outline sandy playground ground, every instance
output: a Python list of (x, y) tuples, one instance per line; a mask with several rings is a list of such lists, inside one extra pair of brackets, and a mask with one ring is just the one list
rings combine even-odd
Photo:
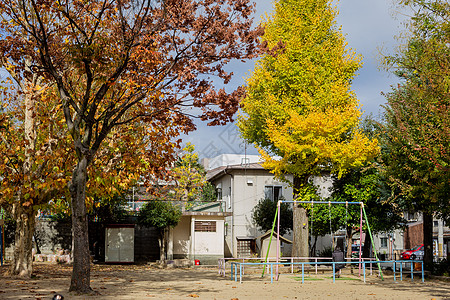
[(146, 265), (93, 265), (91, 273), (91, 286), (98, 295), (94, 296), (85, 296), (77, 295), (68, 292), (70, 282), (71, 266), (43, 263), (34, 263), (35, 278), (26, 281), (5, 276), (8, 265), (0, 266), (0, 299), (51, 299), (54, 293), (62, 293), (66, 299), (189, 299), (193, 298), (204, 299), (232, 299), (236, 300), (255, 299), (259, 300), (274, 299), (391, 299), (399, 300), (404, 299), (450, 299), (450, 282), (427, 280), (423, 284), (419, 277), (412, 282), (410, 278), (394, 282), (392, 276), (386, 275), (384, 282), (375, 276), (369, 277), (366, 284), (358, 276), (344, 273), (340, 279), (333, 283), (329, 273), (324, 275), (310, 275), (302, 285), (300, 274), (283, 274), (278, 282), (270, 283), (270, 277), (261, 278), (260, 270), (245, 275), (243, 283), (235, 282), (230, 280), (229, 273), (226, 278), (219, 276), (216, 268), (208, 268), (202, 267), (179, 269), (160, 269)]

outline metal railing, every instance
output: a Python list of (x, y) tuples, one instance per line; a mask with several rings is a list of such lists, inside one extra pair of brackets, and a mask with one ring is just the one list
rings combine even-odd
[[(299, 260), (303, 260), (311, 263), (311, 265), (314, 265), (315, 273), (316, 275), (318, 272), (318, 266), (320, 265), (319, 260), (326, 261), (328, 264), (332, 262), (332, 257), (283, 257), (280, 259), (284, 262), (280, 262), (279, 265), (283, 265), (290, 264), (291, 275), (294, 271), (294, 262), (298, 262)], [(244, 263), (254, 261), (263, 261), (263, 258), (252, 257), (250, 258), (218, 258), (218, 272), (220, 276), (226, 276), (226, 266), (227, 262), (239, 262)], [(372, 275), (373, 266), (374, 258), (361, 258), (361, 262), (366, 262), (370, 263), (370, 275)], [(359, 258), (346, 258), (346, 263), (353, 263), (354, 260), (359, 264)], [(268, 262), (273, 261), (271, 262), (276, 262), (276, 257), (269, 257)], [(243, 270), (244, 273), (244, 267)]]
[[(336, 276), (336, 272), (335, 264), (342, 264), (342, 262), (282, 262), (284, 263), (268, 262), (253, 263), (247, 262), (248, 263), (236, 262), (231, 262), (231, 280), (237, 281), (238, 275), (237, 271), (239, 268), (239, 282), (242, 283), (242, 279), (244, 274), (244, 266), (256, 266), (260, 265), (266, 267), (270, 269), (270, 273), (271, 283), (273, 283), (274, 277), (274, 266), (277, 266), (289, 264), (301, 266), (302, 272), (302, 283), (304, 283), (305, 275), (304, 277), (305, 265), (314, 265), (331, 264), (333, 273), (333, 284), (335, 281)], [(366, 281), (366, 274), (367, 264), (378, 263), (388, 264), (392, 264), (393, 270), (393, 275), (394, 281), (396, 281), (397, 265), (399, 263), (399, 273), (401, 282), (403, 279), (403, 263), (410, 263), (410, 269), (409, 271), (412, 282), (414, 279), (414, 267), (415, 263), (420, 264), (421, 268), (420, 272), (422, 278), (422, 282), (424, 282), (424, 270), (423, 261), (417, 260), (401, 260), (395, 261), (383, 261), (345, 262), (348, 264), (363, 264), (363, 278), (364, 284)]]

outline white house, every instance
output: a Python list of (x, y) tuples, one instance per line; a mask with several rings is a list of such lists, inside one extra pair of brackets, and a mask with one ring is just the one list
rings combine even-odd
[[(267, 170), (263, 168), (259, 162), (260, 157), (255, 155), (224, 154), (209, 160), (206, 164), (207, 174), (207, 178), (216, 188), (218, 192), (218, 199), (223, 202), (224, 212), (231, 213), (231, 215), (225, 218), (225, 256), (232, 257), (248, 257), (257, 253), (260, 246), (255, 238), (262, 234), (252, 222), (252, 212), (258, 201), (264, 198), (269, 198), (276, 202), (282, 197), (288, 200), (292, 200), (293, 190), (289, 183), (278, 180)], [(292, 181), (292, 176), (288, 175), (287, 179)], [(290, 250), (284, 249), (285, 253), (290, 252)]]

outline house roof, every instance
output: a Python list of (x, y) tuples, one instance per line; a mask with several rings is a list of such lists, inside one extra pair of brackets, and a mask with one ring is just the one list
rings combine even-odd
[(186, 211), (181, 214), (184, 216), (208, 216), (225, 217), (230, 216), (233, 214), (230, 212), (214, 212), (196, 211)]
[(248, 164), (242, 164), (223, 166), (213, 169), (207, 172), (207, 180), (209, 181), (215, 179), (217, 179), (225, 175), (234, 170), (265, 170), (265, 168), (260, 164), (262, 163), (250, 163)]
[[(257, 239), (260, 239), (261, 241), (265, 239), (270, 237), (271, 232), (270, 230), (265, 233), (257, 237)], [(294, 243), (292, 241), (288, 239), (283, 237), (284, 236), (280, 236), (280, 240), (286, 243), (290, 244)], [(273, 238), (274, 236), (276, 239), (277, 233), (278, 232), (274, 232), (273, 234)]]

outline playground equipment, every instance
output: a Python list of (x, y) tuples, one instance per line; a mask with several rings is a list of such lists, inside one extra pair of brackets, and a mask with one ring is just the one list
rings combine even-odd
[[(269, 268), (270, 274), (271, 283), (273, 283), (274, 279), (278, 280), (278, 274), (274, 273), (274, 267), (290, 265), (293, 267), (295, 265), (301, 266), (302, 274), (301, 272), (302, 280), (303, 284), (305, 280), (305, 265), (315, 265), (332, 264), (332, 272), (333, 284), (336, 280), (335, 273), (335, 264), (340, 263), (340, 262), (316, 262), (284, 262), (280, 263), (268, 262), (259, 263), (251, 262), (231, 262), (231, 280), (237, 281), (239, 275), (239, 281), (241, 284), (243, 280), (244, 270), (244, 266), (258, 266), (260, 265), (264, 267), (264, 269)], [(421, 264), (421, 268), (420, 273), (422, 282), (424, 282), (424, 274), (423, 261), (415, 260), (407, 260), (409, 261), (401, 260), (397, 261), (394, 260), (390, 261), (376, 261), (376, 263), (381, 263), (388, 264), (392, 263), (393, 270), (393, 280), (397, 282), (397, 273), (400, 275), (400, 280), (403, 281), (403, 263), (410, 263), (410, 270), (404, 272), (408, 272), (410, 276), (412, 281), (414, 281), (414, 267), (415, 263)], [(363, 280), (366, 284), (366, 274), (367, 264), (372, 264), (372, 261), (360, 261), (356, 262), (346, 262), (352, 264), (363, 264)], [(397, 272), (397, 265), (399, 265), (399, 271)]]
[[(277, 221), (277, 232), (279, 232), (280, 226), (280, 207), (281, 203), (293, 203), (294, 205), (299, 204), (312, 204), (310, 205), (319, 204), (327, 204), (331, 207), (331, 204), (341, 205), (345, 204), (348, 208), (348, 205), (360, 205), (360, 237), (362, 236), (362, 232), (363, 216), (364, 214), (366, 225), (373, 245), (374, 243), (367, 216), (365, 211), (363, 202), (354, 202), (320, 201), (299, 201), (279, 200), (277, 203), (277, 207), (275, 216), (272, 228), (271, 236), (269, 241), (268, 252), (269, 253), (271, 242), (273, 235), (275, 224), (276, 219)], [(280, 247), (280, 241), (278, 233), (277, 236), (277, 241), (276, 268), (276, 277), (278, 280), (279, 272), (278, 268), (280, 260), (280, 255), (279, 251)], [(383, 281), (383, 276), (377, 254), (376, 249), (374, 249), (374, 253), (377, 263), (380, 275)], [(359, 275), (361, 275), (362, 259), (362, 247), (360, 247), (359, 252)], [(330, 217), (330, 231), (331, 229), (331, 215)], [(265, 267), (263, 270), (262, 276), (264, 276)], [(266, 257), (265, 263), (267, 263), (268, 255)], [(347, 217), (347, 208), (346, 210), (346, 219)], [(301, 266), (304, 267), (304, 265)]]

